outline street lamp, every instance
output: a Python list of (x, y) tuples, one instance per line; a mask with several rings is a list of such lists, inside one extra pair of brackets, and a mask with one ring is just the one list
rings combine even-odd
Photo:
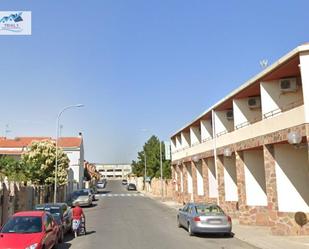
[(231, 157), (233, 152), (232, 152), (231, 148), (227, 147), (224, 149), (224, 153), (223, 153), (225, 157)]
[(85, 106), (82, 104), (78, 104), (74, 105), (70, 105), (63, 108), (59, 113), (57, 117), (57, 124), (56, 141), (56, 149), (55, 166), (55, 173), (54, 190), (54, 203), (58, 202), (57, 201), (57, 181), (58, 163), (58, 146), (59, 132), (59, 128), (60, 118), (63, 112), (69, 109), (74, 108), (79, 108)]
[(293, 145), (297, 145), (301, 143), (302, 139), (302, 138), (301, 134), (297, 133), (299, 132), (293, 131), (289, 133), (288, 132), (287, 139), (288, 137), (288, 142)]

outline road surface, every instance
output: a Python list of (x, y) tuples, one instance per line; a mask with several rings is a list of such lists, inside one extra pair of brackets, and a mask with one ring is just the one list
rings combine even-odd
[(137, 192), (129, 192), (121, 185), (121, 181), (117, 181), (109, 180), (106, 187), (100, 195), (99, 199), (94, 207), (84, 209), (87, 220), (87, 235), (74, 238), (67, 234), (64, 244), (58, 245), (60, 249), (74, 248), (79, 249), (97, 248), (112, 249), (187, 249), (191, 248), (198, 249), (257, 249), (257, 248), (235, 238), (228, 238), (217, 236), (198, 236), (190, 237), (185, 229), (176, 227), (176, 211), (168, 207)]

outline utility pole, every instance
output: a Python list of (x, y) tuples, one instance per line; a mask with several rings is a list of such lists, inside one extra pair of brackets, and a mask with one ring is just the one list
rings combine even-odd
[(5, 132), (4, 137), (7, 137), (9, 132), (11, 132), (11, 130), (9, 128), (9, 124), (6, 124), (5, 128)]

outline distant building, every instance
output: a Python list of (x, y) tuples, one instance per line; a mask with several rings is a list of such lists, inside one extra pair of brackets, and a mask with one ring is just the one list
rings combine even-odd
[(96, 168), (99, 172), (102, 178), (110, 178), (115, 179), (124, 178), (129, 175), (132, 171), (132, 166), (129, 164), (105, 164), (95, 163)]
[[(68, 179), (70, 188), (79, 189), (77, 188), (82, 188), (83, 184), (84, 170), (84, 154), (83, 139), (81, 134), (77, 137), (62, 137), (58, 139), (58, 144), (63, 150), (67, 155), (70, 161), (69, 166)], [(0, 155), (7, 155), (13, 157), (18, 160), (22, 157), (20, 156), (27, 151), (27, 147), (34, 141), (55, 140), (50, 137), (17, 137), (13, 139), (8, 139), (4, 137), (0, 137)]]

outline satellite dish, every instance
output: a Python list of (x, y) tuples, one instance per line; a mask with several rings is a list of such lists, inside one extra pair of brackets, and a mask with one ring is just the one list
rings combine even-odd
[(260, 65), (262, 68), (266, 68), (268, 65), (268, 60), (267, 59), (263, 59), (260, 61)]

